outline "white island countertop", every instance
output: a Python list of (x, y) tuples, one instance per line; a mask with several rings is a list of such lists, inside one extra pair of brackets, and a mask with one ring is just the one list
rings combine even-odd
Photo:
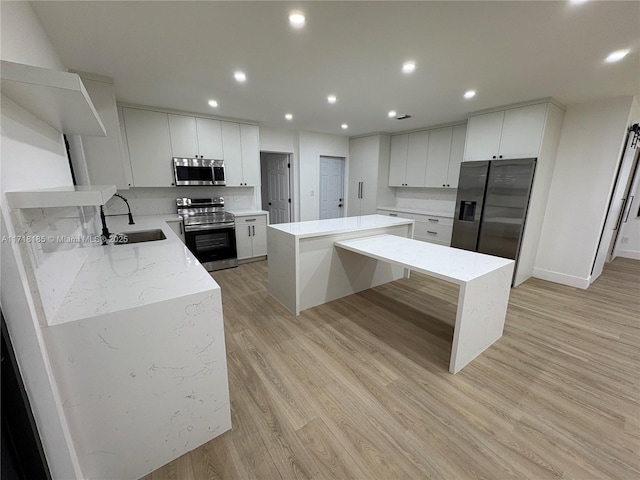
[(413, 220), (382, 215), (369, 215), (365, 216), (360, 216), (308, 221), (284, 224), (271, 225), (268, 227), (292, 235), (298, 238), (313, 237), (332, 234), (371, 230), (398, 225), (402, 225), (413, 224)]
[(87, 247), (90, 251), (85, 262), (75, 279), (50, 325), (57, 325), (181, 297), (218, 288), (217, 284), (165, 221), (178, 220), (178, 215), (134, 216), (135, 225), (128, 225), (126, 217), (107, 217), (107, 223), (110, 233), (155, 229), (161, 229), (167, 238), (163, 240), (124, 245), (93, 245)]
[(355, 252), (371, 256), (380, 260), (393, 262), (430, 275), (459, 284), (473, 280), (508, 265), (513, 264), (513, 260), (430, 243), (392, 235), (378, 235), (354, 239), (337, 242), (336, 246)]

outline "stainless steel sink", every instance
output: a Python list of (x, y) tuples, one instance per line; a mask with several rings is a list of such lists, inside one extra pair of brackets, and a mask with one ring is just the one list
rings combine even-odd
[(166, 239), (166, 237), (161, 229), (153, 229), (151, 230), (142, 230), (138, 231), (122, 232), (115, 234), (113, 243), (114, 245), (127, 244), (146, 242), (157, 241)]

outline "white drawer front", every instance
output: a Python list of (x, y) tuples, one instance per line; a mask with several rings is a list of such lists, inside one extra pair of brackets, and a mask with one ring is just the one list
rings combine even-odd
[(237, 216), (235, 217), (235, 221), (236, 225), (240, 225), (247, 224), (251, 225), (252, 224), (262, 223), (266, 223), (266, 215), (257, 215), (253, 216), (246, 216), (241, 217)]
[(423, 218), (415, 218), (418, 220), (424, 221), (430, 225), (435, 226), (453, 226), (453, 218), (426, 215), (421, 217)]
[(443, 225), (436, 223), (431, 223), (419, 221), (416, 221), (414, 229), (414, 238), (416, 239), (423, 240), (446, 245), (450, 245), (452, 232), (452, 225)]

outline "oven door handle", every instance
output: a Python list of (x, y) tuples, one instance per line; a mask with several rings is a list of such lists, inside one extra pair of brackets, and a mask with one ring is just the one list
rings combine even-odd
[(185, 226), (185, 232), (203, 231), (208, 230), (230, 229), (235, 229), (235, 223), (220, 223), (222, 224), (217, 224), (195, 225), (191, 225)]

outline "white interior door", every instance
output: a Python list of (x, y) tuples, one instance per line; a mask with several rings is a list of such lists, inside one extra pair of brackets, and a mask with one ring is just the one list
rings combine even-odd
[(343, 195), (344, 189), (344, 158), (320, 156), (320, 184), (319, 207), (319, 219), (339, 218), (343, 217), (344, 207)]
[(290, 209), (289, 170), (289, 154), (265, 154), (266, 159), (267, 177), (267, 206), (270, 216), (270, 224), (290, 223)]

